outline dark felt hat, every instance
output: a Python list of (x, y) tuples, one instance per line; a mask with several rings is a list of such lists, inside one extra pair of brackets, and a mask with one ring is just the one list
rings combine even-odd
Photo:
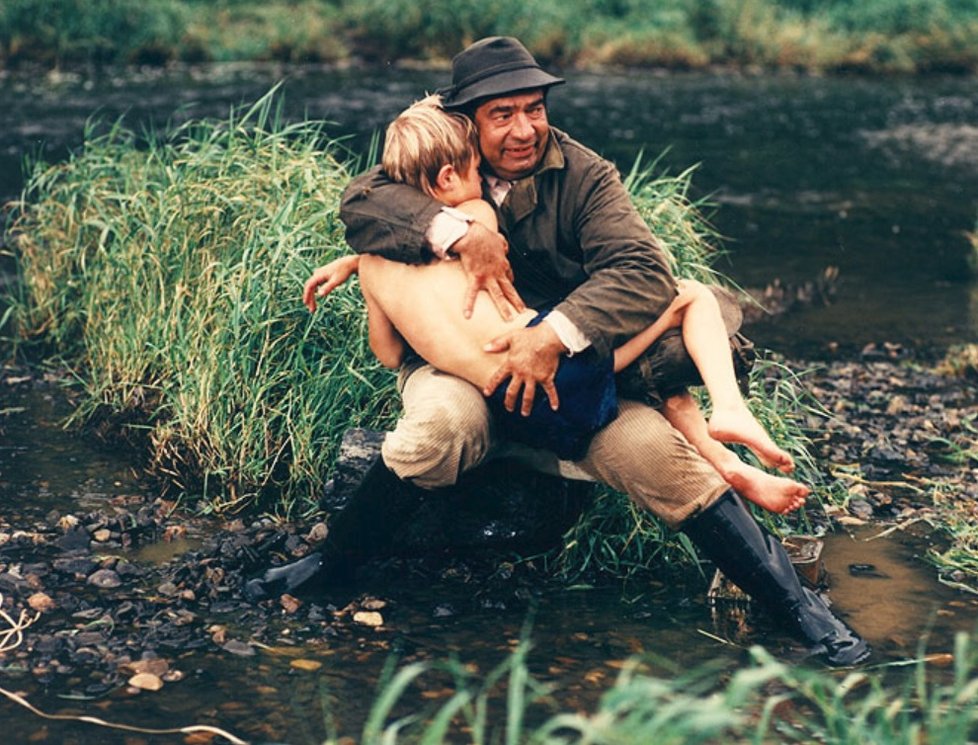
[(453, 58), (452, 85), (439, 91), (446, 109), (457, 109), (480, 99), (504, 95), (522, 90), (545, 88), (565, 82), (562, 78), (556, 77), (543, 70), (525, 47), (514, 37), (488, 37), (473, 43)]

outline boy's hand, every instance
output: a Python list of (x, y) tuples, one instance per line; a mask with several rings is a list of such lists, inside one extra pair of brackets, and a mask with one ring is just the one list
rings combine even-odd
[(313, 313), (316, 309), (316, 297), (324, 298), (331, 292), (346, 281), (350, 276), (358, 271), (359, 263), (359, 256), (344, 256), (316, 269), (306, 282), (303, 289), (303, 304)]
[(506, 256), (508, 245), (505, 238), (478, 222), (471, 222), (465, 235), (454, 244), (453, 249), (458, 255), (468, 280), (468, 284), (463, 311), (466, 318), (471, 317), (478, 291), (486, 290), (503, 320), (511, 320), (514, 311), (521, 312), (527, 308), (513, 285), (513, 273)]
[(538, 385), (542, 387), (548, 398), (552, 409), (557, 411), (559, 400), (554, 381), (560, 357), (566, 350), (549, 324), (542, 323), (534, 327), (515, 330), (493, 340), (484, 347), (485, 351), (495, 353), (506, 353), (503, 364), (498, 368), (483, 391), (488, 398), (508, 377), (509, 381), (504, 400), (504, 406), (509, 411), (514, 411), (521, 388), (523, 392), (520, 412), (524, 417), (530, 414)]

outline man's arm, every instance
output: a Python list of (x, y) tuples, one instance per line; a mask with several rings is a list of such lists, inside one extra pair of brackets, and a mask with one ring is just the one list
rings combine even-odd
[(358, 253), (380, 254), (386, 258), (404, 263), (425, 263), (434, 257), (425, 234), (433, 219), (441, 210), (443, 205), (414, 187), (391, 181), (379, 165), (352, 179), (345, 189), (340, 203), (340, 218), (346, 227), (346, 242)]
[[(345, 190), (341, 202), (340, 217), (346, 226), (347, 243), (358, 253), (374, 253), (402, 263), (425, 263), (434, 257), (427, 235), (432, 221), (442, 210), (444, 205), (411, 186), (392, 182), (380, 167), (376, 166), (352, 180)], [(468, 289), (462, 311), (470, 317), (478, 292), (485, 289), (504, 319), (511, 318), (511, 308), (524, 309), (525, 305), (513, 285), (513, 274), (507, 259), (508, 243), (499, 233), (488, 229), (478, 222), (472, 222), (463, 236), (453, 244), (452, 250), (459, 258), (468, 280)]]
[(599, 161), (592, 168), (593, 184), (576, 212), (574, 227), (583, 253), (583, 267), (589, 278), (555, 307), (577, 326), (601, 354), (610, 355), (615, 348), (648, 326), (664, 313), (677, 294), (677, 285), (670, 269), (668, 256), (636, 209), (614, 166), (606, 161)]
[[(601, 354), (611, 355), (614, 348), (647, 327), (664, 312), (676, 295), (676, 286), (669, 267), (668, 258), (637, 211), (614, 166), (592, 154), (584, 158), (584, 168), (569, 168), (571, 184), (563, 183), (574, 197), (561, 205), (564, 215), (573, 215), (573, 224), (562, 229), (574, 235), (582, 253), (582, 266), (588, 278), (554, 308), (571, 322)], [(533, 328), (516, 331), (494, 340), (487, 347), (487, 351), (505, 353), (502, 363), (486, 389), (487, 394), (509, 378), (504, 404), (513, 411), (522, 388), (521, 412), (529, 412), (537, 384), (546, 387), (551, 382), (561, 354), (568, 350), (555, 336), (546, 334), (547, 324), (543, 323)]]

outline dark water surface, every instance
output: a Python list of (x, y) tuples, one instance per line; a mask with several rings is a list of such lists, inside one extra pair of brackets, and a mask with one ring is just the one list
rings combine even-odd
[[(867, 79), (706, 75), (567, 75), (569, 84), (553, 92), (551, 120), (627, 168), (640, 150), (652, 157), (669, 148), (661, 163), (674, 173), (698, 163), (693, 196), (713, 195), (713, 223), (726, 237), (731, 261), (721, 267), (743, 286), (762, 287), (776, 277), (793, 284), (811, 280), (829, 266), (839, 267), (841, 281), (832, 306), (803, 309), (755, 327), (751, 334), (763, 344), (790, 354), (818, 356), (835, 341), (845, 353), (871, 342), (894, 341), (938, 351), (948, 344), (978, 339), (978, 284), (967, 276), (964, 231), (974, 229), (978, 200), (978, 81), (972, 78)], [(116, 694), (96, 702), (64, 699), (85, 682), (40, 687), (30, 672), (0, 663), (0, 686), (25, 692), (40, 707), (159, 727), (211, 722), (249, 740), (318, 743), (327, 735), (330, 716), (345, 734), (366, 714), (379, 673), (394, 649), (406, 660), (458, 658), (484, 674), (508, 654), (526, 622), (529, 607), (474, 608), (468, 590), (409, 584), (385, 590), (395, 603), (386, 628), (350, 631), (308, 646), (283, 643), (248, 659), (214, 651), (192, 651), (173, 661), (186, 677), (154, 694)], [(119, 75), (0, 77), (0, 198), (15, 197), (21, 186), (21, 161), (27, 153), (57, 160), (80, 143), (86, 121), (94, 114), (110, 120), (125, 113), (129, 127), (159, 127), (191, 117), (226, 116), (229, 105), (251, 102), (285, 77), (285, 116), (327, 118), (355, 152), (364, 152), (372, 134), (415, 97), (444, 83), (445, 73), (397, 70), (375, 72), (258, 68), (246, 66)], [(685, 668), (712, 660), (732, 670), (743, 653), (700, 632), (717, 633), (700, 593), (659, 585), (653, 587), (545, 593), (536, 604), (530, 667), (535, 673), (558, 685), (560, 708), (591, 710), (629, 655), (645, 652)], [(52, 393), (32, 392), (0, 375), (0, 509), (8, 522), (27, 526), (53, 509), (83, 511), (141, 489), (130, 458), (101, 449), (59, 429), (65, 404)], [(835, 604), (881, 650), (883, 660), (915, 654), (921, 634), (931, 633), (931, 651), (949, 651), (954, 630), (972, 630), (976, 604), (935, 582), (934, 571), (919, 560), (923, 544), (899, 536), (867, 542), (862, 534), (831, 537), (827, 546)], [(0, 699), (1, 742), (100, 743), (145, 742), (88, 725), (45, 722)], [(874, 563), (886, 577), (851, 577), (845, 568), (851, 563)], [(323, 663), (316, 672), (297, 671), (290, 664), (298, 656)], [(136, 561), (165, 560), (167, 551), (148, 549)], [(435, 611), (446, 604), (465, 610), (447, 618)], [(443, 682), (431, 684), (431, 701), (444, 694)], [(183, 742), (174, 736), (149, 742)]]
[[(382, 628), (359, 627), (347, 619), (331, 626), (332, 634), (304, 634), (286, 614), (269, 622), (278, 630), (274, 643), (255, 646), (255, 656), (241, 657), (213, 646), (202, 649), (155, 648), (146, 625), (132, 630), (133, 649), (155, 649), (183, 678), (154, 693), (134, 693), (118, 687), (107, 694), (85, 692), (100, 679), (77, 663), (73, 672), (51, 676), (23, 667), (14, 655), (0, 655), (0, 687), (26, 695), (30, 703), (51, 714), (89, 716), (145, 728), (169, 728), (208, 724), (252, 742), (319, 745), (330, 733), (357, 734), (366, 718), (385, 665), (395, 656), (401, 663), (458, 659), (478, 681), (509, 657), (531, 619), (529, 667), (535, 677), (555, 686), (552, 709), (536, 710), (536, 718), (560, 711), (593, 711), (631, 656), (646, 655), (650, 673), (672, 679), (676, 672), (708, 665), (730, 673), (745, 662), (743, 647), (759, 643), (798, 662), (800, 652), (778, 631), (742, 624), (742, 611), (711, 612), (705, 601), (706, 580), (693, 573), (682, 578), (599, 588), (537, 589), (532, 600), (476, 601), (478, 585), (406, 576), (393, 583), (355, 589), (387, 600)], [(69, 409), (57, 387), (29, 384), (9, 375), (0, 378), (0, 522), (28, 531), (52, 510), (74, 515), (100, 509), (111, 512), (110, 500), (154, 492), (137, 478), (126, 453), (114, 453), (62, 430), (59, 423)], [(921, 649), (943, 655), (953, 650), (953, 633), (973, 630), (978, 601), (937, 583), (934, 570), (921, 559), (927, 541), (900, 535), (875, 539), (879, 527), (828, 536), (824, 550), (834, 606), (876, 647), (876, 664), (913, 658)], [(2, 743), (56, 743), (60, 745), (123, 745), (185, 742), (181, 735), (144, 738), (83, 723), (44, 721), (1, 696)], [(427, 675), (405, 696), (403, 714), (446, 699), (454, 690), (448, 675)], [(226, 626), (229, 639), (248, 641), (251, 627), (232, 614), (201, 603), (194, 606), (194, 624)], [(192, 540), (179, 544), (152, 544), (124, 554), (135, 563), (168, 561), (176, 550), (193, 548)], [(85, 632), (85, 621), (58, 618), (58, 610), (37, 624), (41, 635), (64, 626)], [(156, 595), (154, 583), (136, 582), (133, 596)], [(851, 576), (848, 566), (873, 564), (873, 573)], [(93, 588), (83, 588), (90, 605), (104, 605)], [(491, 721), (501, 722), (504, 714), (500, 703)], [(902, 681), (903, 667), (887, 673)], [(295, 668), (297, 659), (318, 669)]]
[[(837, 267), (841, 277), (831, 306), (806, 308), (755, 326), (751, 334), (764, 345), (793, 356), (820, 356), (838, 344), (842, 353), (857, 351), (866, 343), (890, 341), (938, 352), (954, 342), (978, 340), (978, 282), (968, 272), (966, 231), (975, 229), (978, 212), (978, 79), (967, 77), (888, 78), (884, 79), (641, 73), (596, 75), (567, 72), (568, 84), (552, 91), (551, 120), (627, 169), (640, 151), (650, 160), (665, 152), (659, 163), (673, 174), (697, 164), (693, 197), (710, 197), (712, 219), (730, 256), (718, 266), (744, 287), (761, 288), (776, 278), (792, 285), (814, 280), (828, 267)], [(336, 123), (327, 130), (359, 153), (365, 152), (372, 135), (413, 99), (444, 84), (447, 72), (419, 70), (339, 71), (316, 68), (226, 67), (119, 74), (0, 77), (0, 197), (18, 193), (24, 154), (56, 159), (80, 143), (86, 123), (93, 115), (110, 121), (124, 114), (130, 127), (160, 129), (189, 117), (225, 116), (230, 105), (252, 102), (283, 79), (285, 118), (321, 118)]]

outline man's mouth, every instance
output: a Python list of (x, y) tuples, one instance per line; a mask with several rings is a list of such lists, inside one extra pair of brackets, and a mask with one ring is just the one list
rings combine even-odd
[(507, 148), (506, 152), (511, 158), (519, 160), (530, 157), (534, 154), (535, 150), (534, 145), (528, 145), (528, 146), (516, 148)]

